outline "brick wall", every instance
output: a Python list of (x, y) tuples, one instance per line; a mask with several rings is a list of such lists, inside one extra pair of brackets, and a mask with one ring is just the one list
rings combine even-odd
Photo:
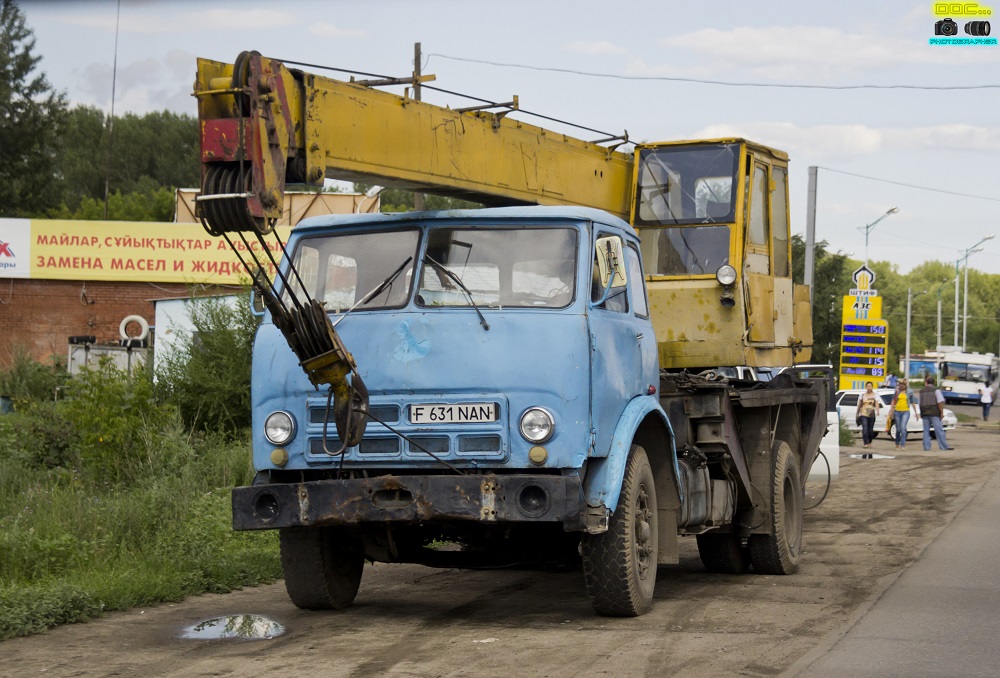
[[(154, 317), (154, 299), (192, 297), (192, 289), (186, 284), (154, 284), (135, 282), (70, 281), (15, 279), (0, 279), (0, 369), (9, 366), (15, 347), (22, 346), (39, 362), (48, 362), (53, 353), (65, 361), (68, 353), (68, 337), (78, 335), (94, 335), (98, 344), (118, 342), (120, 321), (128, 315), (141, 315), (152, 325)], [(198, 291), (198, 295), (215, 293), (217, 289)], [(134, 324), (130, 329), (134, 336), (139, 330)]]

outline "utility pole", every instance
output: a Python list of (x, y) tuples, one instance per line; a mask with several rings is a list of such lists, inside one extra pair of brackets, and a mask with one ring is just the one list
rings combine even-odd
[[(414, 65), (413, 76), (414, 98), (417, 101), (421, 101), (421, 65), (422, 61), (421, 52), (421, 43), (418, 42), (414, 44)], [(425, 208), (423, 194), (419, 192), (414, 192), (414, 209), (419, 212)]]
[(804, 284), (809, 286), (810, 302), (810, 310), (814, 306), (814, 276), (815, 262), (814, 258), (816, 218), (816, 199), (818, 166), (809, 166), (808, 172), (807, 210), (806, 223), (806, 236), (804, 266)]

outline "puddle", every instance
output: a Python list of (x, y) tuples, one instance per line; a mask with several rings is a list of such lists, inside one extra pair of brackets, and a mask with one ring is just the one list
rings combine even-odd
[(864, 453), (860, 454), (850, 454), (849, 457), (855, 459), (895, 459), (895, 456), (884, 455), (872, 453)]
[(285, 630), (282, 625), (261, 615), (247, 614), (238, 614), (208, 619), (186, 628), (181, 633), (182, 638), (203, 640), (229, 638), (254, 640), (259, 639), (271, 639), (283, 634)]

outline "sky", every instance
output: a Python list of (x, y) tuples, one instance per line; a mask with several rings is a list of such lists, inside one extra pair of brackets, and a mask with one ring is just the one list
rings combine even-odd
[[(865, 228), (895, 206), (899, 210), (869, 230), (868, 259), (892, 262), (902, 274), (929, 260), (954, 263), (988, 235), (998, 235), (968, 257), (970, 268), (1000, 275), (1000, 45), (932, 45), (937, 17), (932, 2), (735, 2), (507, 0), (503, 3), (475, 3), (446, 0), (305, 1), (127, 0), (117, 0), (20, 0), (20, 5), (37, 40), (35, 51), (51, 84), (75, 103), (111, 110), (117, 16), (119, 20), (114, 114), (162, 110), (197, 115), (192, 89), (197, 56), (231, 63), (242, 50), (256, 50), (269, 57), (400, 77), (413, 71), (414, 43), (422, 43), (423, 72), (437, 75), (436, 86), (494, 101), (509, 101), (516, 93), (522, 109), (616, 134), (626, 130), (633, 141), (655, 141), (742, 136), (789, 152), (792, 233), (805, 233), (808, 167), (818, 166), (817, 238), (860, 261), (865, 257)], [(982, 17), (955, 17), (960, 38), (968, 20), (998, 18), (994, 36), (1000, 35), (1000, 0), (975, 4)], [(518, 113), (514, 117), (591, 140), (596, 136)], [(425, 101), (467, 107), (468, 101), (424, 91)], [(842, 89), (875, 84), (883, 88)]]

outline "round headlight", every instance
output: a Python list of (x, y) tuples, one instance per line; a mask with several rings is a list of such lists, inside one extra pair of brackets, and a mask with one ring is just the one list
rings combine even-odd
[(520, 421), (520, 433), (527, 441), (538, 444), (546, 441), (550, 439), (554, 432), (554, 420), (551, 414), (547, 410), (537, 407), (533, 407), (525, 411), (522, 415)]
[(270, 414), (265, 421), (264, 426), (264, 433), (267, 440), (273, 444), (279, 446), (287, 444), (295, 435), (295, 422), (293, 418), (289, 413), (282, 411), (278, 411)]
[(723, 285), (730, 285), (735, 282), (737, 274), (735, 269), (732, 265), (725, 264), (718, 269), (716, 275), (718, 282)]

